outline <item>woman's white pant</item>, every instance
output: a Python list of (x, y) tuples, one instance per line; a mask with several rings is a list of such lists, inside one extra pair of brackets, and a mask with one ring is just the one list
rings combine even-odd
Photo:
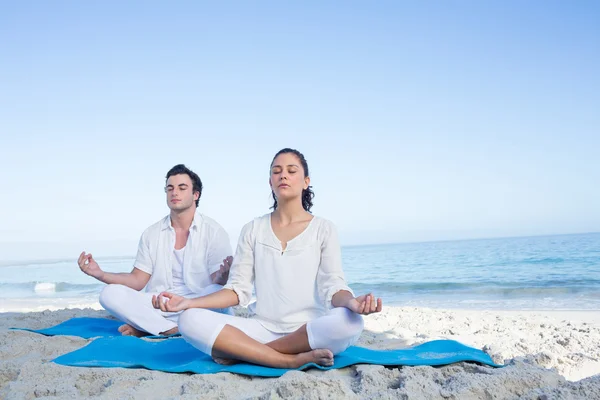
[[(238, 317), (230, 315), (218, 314), (205, 309), (188, 309), (179, 318), (179, 330), (185, 340), (204, 353), (212, 356), (212, 348), (217, 337), (225, 325), (230, 325), (240, 330), (253, 339), (264, 344), (285, 336), (290, 333), (276, 333), (265, 328), (255, 319)], [(331, 310), (325, 315), (308, 322), (307, 327), (308, 341), (311, 349), (329, 349), (333, 354), (337, 354), (354, 344), (359, 337), (364, 326), (362, 317), (346, 308), (340, 307)]]
[[(120, 284), (109, 284), (101, 291), (99, 302), (109, 313), (118, 319), (142, 331), (147, 332), (153, 335), (158, 335), (171, 329), (177, 326), (181, 312), (163, 312), (153, 307), (152, 302), (152, 296), (160, 293), (145, 292), (141, 292)], [(198, 297), (210, 294), (218, 291), (222, 289), (222, 285), (212, 284), (205, 288), (199, 293), (192, 297)], [(213, 314), (213, 311), (233, 314), (230, 308), (208, 311)]]

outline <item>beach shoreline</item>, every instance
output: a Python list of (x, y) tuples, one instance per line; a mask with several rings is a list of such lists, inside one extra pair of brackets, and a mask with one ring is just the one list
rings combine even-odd
[(356, 345), (377, 349), (388, 349), (408, 347), (435, 339), (452, 339), (485, 351), (497, 362), (507, 366), (498, 369), (467, 363), (458, 363), (443, 367), (416, 367), (386, 368), (381, 366), (361, 365), (330, 371), (289, 372), (280, 378), (256, 378), (224, 373), (209, 375), (172, 374), (141, 369), (63, 367), (50, 362), (53, 358), (84, 346), (89, 340), (69, 336), (49, 337), (29, 332), (9, 330), (11, 326), (37, 329), (51, 326), (73, 317), (108, 317), (106, 311), (89, 309), (67, 309), (52, 311), (0, 314), (0, 399), (22, 399), (39, 397), (68, 398), (88, 397), (107, 398), (269, 398), (301, 397), (310, 398), (484, 398), (491, 394), (496, 398), (537, 398), (541, 396), (573, 398), (600, 398), (600, 315), (592, 311), (521, 311), (447, 310), (410, 307), (385, 307), (384, 312), (365, 317), (365, 330)]

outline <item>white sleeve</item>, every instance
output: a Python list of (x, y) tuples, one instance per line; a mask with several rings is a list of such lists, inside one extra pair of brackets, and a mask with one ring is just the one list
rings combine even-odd
[(324, 227), (324, 239), (321, 245), (321, 258), (317, 278), (317, 283), (320, 297), (327, 308), (333, 308), (331, 302), (334, 295), (339, 291), (344, 290), (348, 291), (354, 295), (353, 291), (347, 286), (342, 269), (341, 250), (337, 233), (337, 230), (333, 224), (327, 221)]
[(232, 250), (228, 235), (224, 229), (220, 225), (212, 237), (208, 246), (208, 250), (207, 263), (209, 271), (209, 274), (212, 274), (220, 269), (220, 266), (225, 258), (232, 255)]
[(253, 228), (254, 222), (250, 222), (243, 227), (238, 243), (232, 266), (231, 266), (229, 278), (224, 288), (232, 290), (237, 294), (239, 301), (239, 305), (246, 307), (250, 302), (252, 295), (254, 280), (254, 241)]
[(151, 275), (153, 271), (153, 264), (150, 255), (147, 231), (144, 231), (140, 239), (138, 247), (137, 255), (134, 263), (134, 267), (138, 269)]

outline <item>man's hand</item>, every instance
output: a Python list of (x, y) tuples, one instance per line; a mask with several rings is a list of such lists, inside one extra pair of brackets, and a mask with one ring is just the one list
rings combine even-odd
[(372, 313), (381, 312), (382, 308), (382, 300), (376, 298), (371, 293), (366, 295), (362, 295), (355, 298), (350, 299), (346, 307), (355, 313), (363, 315), (367, 315)]
[(223, 260), (223, 264), (220, 265), (220, 269), (213, 274), (213, 283), (221, 285), (225, 285), (227, 282), (231, 265), (233, 261), (233, 256), (229, 256)]
[(80, 268), (84, 273), (97, 279), (101, 280), (105, 272), (100, 268), (98, 264), (93, 258), (92, 254), (87, 254), (83, 252), (79, 255), (78, 264)]
[(162, 311), (167, 312), (176, 312), (185, 310), (189, 307), (190, 299), (177, 295), (166, 292), (163, 292), (157, 296), (153, 294), (152, 301), (153, 307)]

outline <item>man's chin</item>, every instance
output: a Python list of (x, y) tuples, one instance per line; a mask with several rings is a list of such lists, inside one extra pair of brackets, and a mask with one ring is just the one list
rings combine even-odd
[(170, 210), (176, 212), (180, 212), (188, 210), (190, 208), (188, 205), (188, 207), (181, 205), (178, 204), (176, 205), (169, 204), (169, 206)]

